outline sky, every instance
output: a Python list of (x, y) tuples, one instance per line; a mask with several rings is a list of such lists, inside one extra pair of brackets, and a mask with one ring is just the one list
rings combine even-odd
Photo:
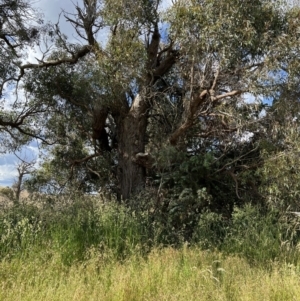
[[(0, 154), (0, 186), (11, 186), (14, 182), (18, 174), (16, 169), (19, 162), (18, 156), (27, 162), (36, 161), (36, 168), (39, 163), (38, 156), (39, 150), (37, 141), (33, 141), (30, 145), (23, 147), (21, 151), (17, 153), (17, 157), (13, 154)], [(58, 18), (61, 11), (63, 10), (70, 13), (74, 12), (74, 3), (80, 3), (81, 0), (76, 1), (70, 0), (36, 0), (38, 1), (33, 1), (33, 5), (43, 14), (43, 19), (46, 24), (49, 20), (54, 24), (58, 22)], [(65, 21), (62, 14), (59, 22), (61, 31), (68, 36), (71, 40), (76, 39), (73, 28), (69, 23)], [(33, 49), (29, 49), (27, 61), (33, 63), (37, 63), (36, 58), (39, 58), (41, 53), (38, 48)], [(172, 4), (172, 0), (163, 0), (161, 7), (163, 9), (168, 7)], [(98, 35), (97, 38), (103, 41), (107, 37)]]

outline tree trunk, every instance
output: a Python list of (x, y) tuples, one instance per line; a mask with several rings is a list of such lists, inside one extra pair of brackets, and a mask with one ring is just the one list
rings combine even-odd
[(147, 115), (148, 106), (141, 96), (137, 95), (129, 112), (125, 118), (122, 121), (120, 125), (118, 150), (119, 154), (119, 165), (118, 174), (120, 190), (120, 195), (123, 200), (129, 199), (133, 195), (141, 191), (145, 187), (146, 167), (138, 163), (136, 155), (145, 152), (145, 138), (147, 125), (148, 113)]
[(15, 199), (16, 203), (19, 203), (20, 200), (21, 188), (22, 183), (23, 179), (23, 174), (21, 174), (23, 173), (19, 174), (17, 182), (15, 184)]

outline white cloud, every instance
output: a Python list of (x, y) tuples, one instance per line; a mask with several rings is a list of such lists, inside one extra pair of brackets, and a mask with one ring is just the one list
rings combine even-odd
[(0, 186), (11, 186), (13, 183), (17, 175), (17, 171), (14, 164), (4, 164), (0, 165)]

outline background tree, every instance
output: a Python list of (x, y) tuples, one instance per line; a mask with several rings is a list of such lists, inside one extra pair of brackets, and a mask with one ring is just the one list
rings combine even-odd
[(22, 159), (18, 157), (20, 161), (19, 162), (16, 167), (17, 167), (17, 171), (18, 173), (17, 178), (12, 186), (12, 190), (13, 189), (15, 194), (15, 198), (16, 202), (19, 202), (21, 193), (24, 188), (23, 184), (26, 176), (31, 174), (33, 172), (36, 162), (35, 160), (31, 160), (29, 163), (26, 159)]

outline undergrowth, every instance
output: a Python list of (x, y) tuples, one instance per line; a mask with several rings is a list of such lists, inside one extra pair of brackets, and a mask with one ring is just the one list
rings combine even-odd
[[(288, 214), (275, 211), (265, 211), (258, 207), (248, 205), (242, 208), (235, 208), (230, 219), (214, 212), (204, 211), (197, 217), (194, 227), (189, 229), (190, 239), (185, 239), (186, 227), (185, 223), (174, 225), (173, 215), (166, 216), (147, 208), (112, 203), (102, 203), (90, 197), (85, 199), (61, 200), (42, 200), (29, 204), (20, 204), (4, 210), (0, 214), (0, 300), (115, 300), (119, 301), (150, 300), (275, 300), (298, 300), (300, 275), (299, 264), (298, 232), (299, 224), (297, 219)], [(176, 222), (180, 220), (176, 212)]]
[(36, 202), (32, 204), (19, 204), (0, 212), (0, 259), (26, 258), (47, 250), (47, 254), (59, 254), (63, 263), (68, 265), (89, 259), (89, 250), (93, 249), (121, 261), (133, 255), (145, 256), (154, 248), (170, 247), (179, 248), (183, 245), (196, 246), (203, 250), (211, 250), (220, 251), (224, 254), (231, 254), (238, 255), (253, 263), (267, 265), (274, 261), (297, 263), (299, 259), (298, 245), (299, 231), (299, 222), (287, 214), (274, 211), (264, 211), (257, 207), (249, 205), (242, 208), (235, 208), (230, 219), (208, 210), (200, 213), (196, 224), (189, 230), (192, 234), (189, 240), (183, 235), (186, 225), (178, 223), (175, 228), (171, 215), (166, 218), (159, 213), (146, 209), (140, 209), (111, 202), (107, 203), (100, 202), (95, 198), (90, 197), (83, 199), (74, 199), (65, 203), (60, 199), (49, 202)]

